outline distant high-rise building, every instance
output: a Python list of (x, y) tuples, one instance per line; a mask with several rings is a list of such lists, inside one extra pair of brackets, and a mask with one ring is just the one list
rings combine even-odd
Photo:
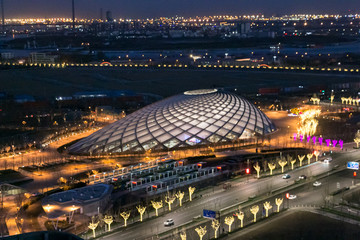
[(2, 31), (5, 32), (5, 23), (4, 8), (4, 4), (3, 0), (1, 0), (1, 5), (2, 19)]
[(75, 7), (74, 0), (72, 0), (72, 17), (73, 29), (75, 29)]
[(249, 32), (250, 30), (250, 28), (251, 26), (249, 22), (245, 22), (247, 23), (242, 23), (241, 26), (240, 32), (241, 34), (245, 34)]
[(112, 12), (108, 10), (107, 12), (106, 10), (106, 18), (108, 22), (112, 22), (113, 20), (112, 16)]

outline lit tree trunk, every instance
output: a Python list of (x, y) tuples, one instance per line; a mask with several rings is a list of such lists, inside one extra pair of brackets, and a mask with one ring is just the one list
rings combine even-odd
[(239, 211), (235, 213), (235, 214), (240, 221), (241, 222), (240, 227), (243, 228), (243, 224), (244, 214), (243, 212), (239, 210)]
[(225, 218), (225, 224), (228, 225), (229, 229), (229, 232), (231, 232), (231, 228), (232, 224), (234, 221), (234, 217), (233, 216), (229, 216)]
[(313, 155), (314, 154), (311, 153), (307, 154), (308, 164), (312, 163), (311, 162), (311, 159)]
[(197, 232), (197, 233), (200, 239), (201, 240), (202, 240), (203, 236), (206, 234), (207, 230), (206, 231), (206, 226), (203, 227), (199, 226), (199, 227), (194, 230)]
[(259, 210), (259, 206), (257, 205), (255, 205), (250, 208), (250, 212), (254, 215), (254, 224), (256, 221), (256, 216)]
[(140, 205), (136, 207), (140, 215), (140, 220), (142, 223), (143, 219), (143, 215), (146, 209), (147, 208)]
[(121, 215), (119, 216), (122, 216), (124, 220), (124, 225), (126, 228), (127, 224), (127, 221), (130, 216), (130, 212), (123, 212), (119, 214)]
[(260, 174), (258, 173), (260, 173), (260, 169), (261, 169), (257, 161), (256, 165), (253, 166), (257, 173), (257, 178), (260, 178)]
[(186, 193), (179, 191), (178, 192), (178, 193), (174, 195), (179, 199), (179, 205), (182, 206), (182, 199), (184, 198), (184, 194)]
[(319, 158), (320, 152), (318, 151), (314, 151), (314, 155), (316, 158), (316, 163), (318, 160), (318, 156)]
[(211, 225), (214, 230), (215, 240), (217, 237), (217, 233), (220, 226), (220, 224), (218, 220), (214, 219), (212, 221), (212, 225)]
[(191, 185), (188, 189), (189, 193), (189, 200), (192, 201), (192, 196), (196, 188), (195, 187), (191, 187)]
[(270, 202), (266, 202), (263, 204), (266, 211), (266, 217), (268, 217), (268, 210), (272, 208), (272, 204), (271, 206)]
[(151, 201), (152, 205), (156, 212), (156, 216), (158, 216), (158, 209), (162, 208), (163, 206), (162, 200), (159, 202)]
[(305, 155), (300, 156), (299, 154), (298, 157), (300, 164), (300, 168), (302, 165), (302, 161), (304, 160), (305, 156)]
[(176, 197), (174, 196), (167, 195), (165, 198), (165, 202), (168, 204), (169, 210), (170, 212), (171, 210), (171, 204), (175, 201)]
[(270, 170), (270, 175), (272, 175), (273, 171), (276, 167), (276, 164), (272, 163), (268, 163), (268, 166)]
[(281, 166), (282, 170), (282, 174), (284, 171), (284, 167), (286, 166), (287, 162), (288, 161), (282, 160), (281, 160), (277, 163)]
[(108, 226), (108, 231), (111, 231), (111, 224), (113, 221), (113, 217), (111, 216), (105, 215), (104, 219), (103, 220)]
[(283, 203), (283, 198), (277, 198), (276, 197), (275, 202), (277, 206), (277, 212), (279, 212), (281, 204)]
[(296, 163), (296, 159), (295, 159), (290, 162), (291, 164), (292, 171), (294, 168), (294, 164)]

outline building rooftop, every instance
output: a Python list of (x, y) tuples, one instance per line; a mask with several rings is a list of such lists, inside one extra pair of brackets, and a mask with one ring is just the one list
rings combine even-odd
[(93, 185), (75, 189), (53, 194), (43, 199), (42, 206), (49, 218), (56, 218), (75, 210), (86, 204), (90, 203), (94, 201), (98, 201), (106, 195), (112, 193), (112, 186), (105, 184), (96, 184), (98, 185)]

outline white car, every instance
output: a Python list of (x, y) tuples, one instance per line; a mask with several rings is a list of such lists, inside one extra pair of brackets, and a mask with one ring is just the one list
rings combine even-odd
[(289, 174), (286, 174), (282, 176), (283, 179), (287, 179), (291, 177)]
[(327, 164), (328, 164), (332, 161), (332, 157), (327, 157), (329, 158), (324, 159), (324, 163)]
[(174, 220), (172, 219), (168, 219), (164, 222), (164, 226), (169, 226), (174, 225)]
[(321, 186), (322, 183), (317, 181), (313, 183), (313, 186), (316, 187)]
[(289, 199), (292, 200), (297, 198), (297, 196), (295, 195), (289, 195)]

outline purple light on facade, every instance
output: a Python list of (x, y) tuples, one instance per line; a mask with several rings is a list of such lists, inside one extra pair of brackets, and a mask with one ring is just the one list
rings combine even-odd
[(317, 137), (315, 136), (314, 135), (312, 139), (314, 144), (316, 144)]
[(332, 140), (333, 146), (334, 147), (336, 147), (336, 145), (338, 141), (339, 140)]
[(329, 139), (327, 139), (325, 140), (328, 147), (330, 146), (330, 144), (331, 140)]
[(322, 145), (323, 141), (323, 138), (321, 137), (320, 136), (318, 140), (320, 145)]
[(339, 144), (341, 149), (343, 149), (343, 140), (339, 140)]
[(293, 137), (294, 135), (294, 141), (296, 141), (297, 137), (297, 133), (294, 133)]
[(311, 136), (307, 136), (307, 143), (309, 143), (311, 138)]
[(300, 140), (302, 143), (303, 139), (303, 135), (300, 135)]

